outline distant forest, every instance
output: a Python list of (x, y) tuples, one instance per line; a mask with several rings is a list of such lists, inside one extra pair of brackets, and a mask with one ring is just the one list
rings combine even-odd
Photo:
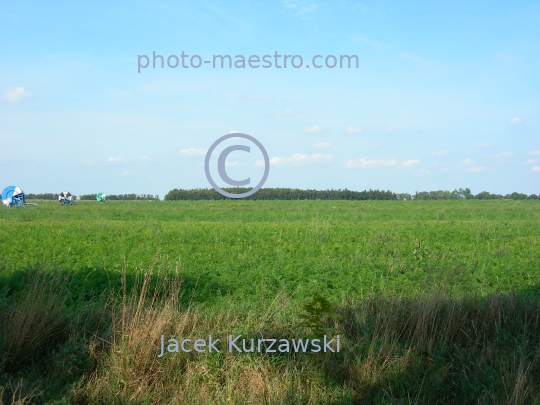
[[(528, 195), (516, 192), (504, 195), (498, 194), (492, 194), (486, 191), (474, 195), (469, 188), (450, 191), (441, 190), (437, 191), (424, 191), (413, 194), (405, 193), (394, 193), (389, 190), (374, 190), (354, 191), (346, 189), (330, 190), (308, 190), (285, 188), (262, 188), (255, 194), (245, 198), (251, 200), (468, 200), (472, 199), (483, 200), (495, 199), (532, 200), (538, 200), (540, 196), (535, 194)], [(229, 198), (220, 194), (212, 188), (200, 189), (173, 189), (163, 198), (168, 201), (183, 200), (224, 200)], [(133, 194), (106, 195), (108, 200), (159, 200), (159, 195)], [(58, 193), (44, 193), (42, 194), (26, 194), (27, 199), (58, 200)], [(223, 188), (228, 192), (237, 194), (247, 192), (251, 188)], [(96, 200), (96, 194), (85, 194), (74, 198), (81, 200)]]
[[(138, 195), (136, 194), (131, 194), (109, 195), (107, 193), (107, 200), (159, 200), (159, 195), (143, 194)], [(58, 193), (44, 193), (42, 194), (26, 194), (26, 199), (52, 200), (57, 200), (59, 195)], [(75, 199), (86, 200), (96, 200), (96, 194), (86, 194), (79, 196), (75, 196), (74, 195)]]
[[(253, 200), (448, 200), (477, 199), (481, 200), (494, 199), (512, 199), (516, 200), (535, 199), (539, 199), (539, 195), (533, 194), (529, 195), (515, 192), (511, 194), (502, 195), (498, 194), (492, 194), (486, 191), (474, 195), (469, 188), (450, 191), (438, 190), (440, 191), (427, 191), (417, 192), (413, 195), (406, 193), (394, 193), (391, 191), (375, 190), (353, 191), (345, 189), (343, 190), (308, 190), (284, 188), (262, 188), (256, 193), (244, 199)], [(200, 189), (173, 189), (165, 196), (164, 200), (223, 200), (229, 198), (220, 194), (213, 189)], [(246, 192), (250, 190), (249, 188), (224, 188), (225, 191), (238, 194)]]
[[(111, 195), (107, 194), (106, 196), (107, 200), (159, 200), (159, 195), (143, 194), (138, 195), (136, 194), (123, 194), (115, 195), (111, 194)], [(96, 200), (96, 194), (89, 194), (85, 195), (82, 195), (78, 198), (81, 200)]]

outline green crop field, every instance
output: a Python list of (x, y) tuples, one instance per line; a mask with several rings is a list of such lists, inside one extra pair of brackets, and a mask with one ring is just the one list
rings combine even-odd
[(62, 207), (52, 201), (22, 209), (0, 210), (0, 264), (3, 274), (38, 268), (59, 268), (84, 274), (88, 288), (108, 287), (107, 272), (114, 275), (124, 268), (130, 273), (153, 266), (162, 269), (173, 269), (186, 279), (186, 288), (198, 281), (196, 296), (209, 301), (224, 295), (256, 297), (261, 289), (277, 291), (283, 287), (301, 297), (311, 291), (316, 291), (338, 300), (345, 296), (360, 296), (379, 291), (413, 293), (424, 288), (426, 282), (457, 276), (459, 282), (451, 284), (455, 293), (488, 293), (530, 289), (540, 285), (540, 203), (535, 201), (436, 201), (419, 202), (277, 201), (158, 202), (136, 201), (106, 203), (80, 202), (74, 207)]
[[(84, 200), (69, 208), (52, 201), (38, 201), (39, 206), (0, 210), (0, 403), (98, 404), (211, 403), (303, 404), (408, 403), (540, 403), (540, 202), (504, 200), (474, 201), (113, 201), (105, 203)], [(343, 345), (342, 353), (318, 355), (218, 354), (178, 354), (157, 358), (160, 335), (192, 337), (236, 333), (252, 336), (297, 337), (311, 334), (315, 329), (300, 325), (301, 304), (315, 303), (318, 297), (333, 308), (309, 313), (327, 327), (330, 335), (341, 333)]]

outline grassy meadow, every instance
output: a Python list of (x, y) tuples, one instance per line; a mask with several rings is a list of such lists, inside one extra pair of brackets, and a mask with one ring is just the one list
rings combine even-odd
[[(0, 210), (0, 404), (46, 403), (115, 404), (195, 403), (314, 404), (396, 403), (524, 404), (540, 402), (540, 201), (240, 201), (114, 201), (103, 204), (85, 200), (72, 207), (62, 207), (56, 202), (39, 200), (39, 206)], [(316, 292), (334, 304), (336, 319), (323, 312), (319, 317), (331, 331), (342, 336), (343, 351), (333, 354), (178, 354), (157, 359), (160, 335), (183, 337), (236, 334), (281, 338), (306, 337), (311, 331), (299, 326), (300, 304), (309, 302)]]

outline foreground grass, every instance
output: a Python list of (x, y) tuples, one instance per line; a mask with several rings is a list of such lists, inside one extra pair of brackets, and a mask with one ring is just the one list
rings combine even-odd
[(197, 338), (211, 334), (220, 338), (230, 334), (284, 338), (302, 337), (310, 331), (296, 329), (298, 309), (285, 290), (257, 305), (230, 299), (221, 308), (196, 304), (182, 304), (182, 281), (178, 279), (155, 279), (149, 274), (137, 280), (131, 292), (121, 292), (87, 301), (68, 303), (70, 281), (62, 273), (38, 273), (28, 274), (26, 290), (2, 298), (0, 306), (0, 396), (2, 404), (47, 403), (110, 404), (246, 404), (346, 404), (350, 403), (487, 404), (521, 404), (540, 403), (540, 294), (498, 294), (481, 297), (451, 298), (436, 288), (414, 297), (376, 295), (366, 299), (344, 302), (336, 309), (343, 317), (331, 325), (342, 335), (341, 353), (314, 354), (176, 353), (158, 358), (160, 336)]

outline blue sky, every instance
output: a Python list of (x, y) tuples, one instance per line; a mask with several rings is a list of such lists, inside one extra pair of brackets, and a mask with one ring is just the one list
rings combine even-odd
[[(477, 1), (394, 1), (288, 1), (254, 2), (142, 2), (109, 4), (105, 2), (0, 2), (0, 186), (17, 185), (29, 193), (70, 191), (76, 194), (103, 192), (164, 194), (173, 188), (209, 187), (202, 164), (205, 151), (219, 137), (234, 130), (254, 136), (264, 145), (272, 161), (267, 187), (382, 189), (403, 192), (471, 187), (472, 191), (540, 193), (540, 3), (536, 1), (497, 2)], [(198, 69), (147, 68), (137, 73), (138, 55), (162, 55), (197, 54), (208, 60), (215, 54), (250, 55), (282, 54), (301, 55), (306, 65), (314, 55), (358, 55), (359, 68), (215, 69), (204, 65)], [(256, 156), (234, 151), (227, 160), (231, 177), (239, 179), (261, 175)]]

